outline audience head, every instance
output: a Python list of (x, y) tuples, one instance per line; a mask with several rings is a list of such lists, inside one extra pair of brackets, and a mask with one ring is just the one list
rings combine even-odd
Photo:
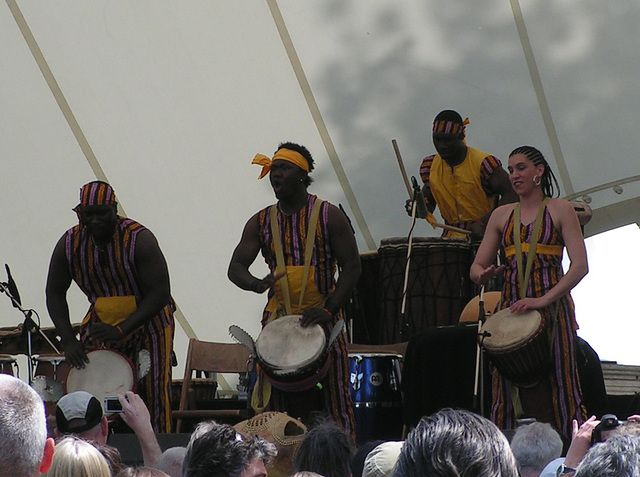
[(274, 445), (261, 438), (244, 438), (231, 426), (210, 421), (199, 424), (190, 439), (185, 456), (182, 471), (183, 477), (266, 477), (266, 467), (270, 464), (276, 453)]
[(56, 447), (51, 467), (45, 476), (50, 477), (111, 477), (111, 472), (108, 464), (106, 460), (99, 450), (90, 443), (82, 439), (72, 436), (68, 436), (59, 441)]
[(365, 460), (362, 475), (362, 477), (387, 477), (393, 475), (393, 470), (397, 461), (403, 445), (403, 441), (389, 441), (380, 444), (373, 449), (368, 455)]
[(155, 468), (147, 467), (128, 467), (119, 472), (115, 477), (171, 477), (161, 470)]
[(519, 427), (516, 431), (511, 441), (511, 448), (520, 469), (520, 473), (521, 477), (537, 477), (547, 464), (561, 455), (563, 447), (562, 437), (548, 423), (534, 422), (533, 423)]
[(46, 419), (43, 401), (37, 393), (24, 382), (12, 376), (5, 374), (0, 374), (0, 477), (31, 477), (48, 471), (51, 464), (54, 448), (53, 439), (47, 439)]
[(187, 450), (186, 447), (171, 447), (163, 452), (155, 465), (156, 468), (166, 473), (171, 477), (182, 477), (182, 468)]
[(93, 444), (103, 456), (107, 462), (110, 470), (111, 475), (116, 476), (124, 467), (121, 455), (119, 450), (115, 447), (108, 445), (100, 445), (94, 442), (91, 442), (92, 446)]
[(594, 476), (603, 477), (635, 477), (640, 476), (640, 437), (628, 435), (615, 435), (610, 437), (604, 442), (596, 444), (591, 447), (577, 468), (574, 477), (590, 477)]
[(477, 477), (518, 477), (517, 464), (505, 436), (492, 422), (485, 418), (465, 410), (444, 409), (428, 417), (423, 417), (416, 427), (408, 436), (402, 448), (394, 473), (395, 477), (410, 477), (467, 475)]
[(353, 453), (353, 444), (350, 437), (341, 429), (334, 424), (328, 423), (322, 423), (309, 430), (300, 444), (294, 457), (294, 468), (297, 472), (304, 471), (316, 472), (326, 477), (351, 477), (351, 460)]
[(108, 432), (108, 421), (104, 415), (102, 405), (98, 399), (89, 393), (84, 391), (77, 391), (65, 395), (61, 397), (56, 406), (56, 425), (55, 434), (58, 438), (64, 436), (71, 435), (75, 435), (85, 440), (93, 441), (100, 445), (106, 444)]

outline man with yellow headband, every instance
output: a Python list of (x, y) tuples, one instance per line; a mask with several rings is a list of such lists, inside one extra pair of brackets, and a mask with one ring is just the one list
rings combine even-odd
[[(107, 348), (125, 355), (137, 369), (148, 369), (148, 373), (136, 382), (137, 391), (149, 408), (151, 421), (156, 432), (170, 432), (171, 426), (170, 394), (171, 390), (171, 357), (173, 346), (175, 305), (171, 296), (167, 265), (156, 239), (150, 230), (133, 220), (118, 216), (115, 193), (109, 184), (97, 180), (82, 186), (80, 193), (80, 202), (74, 210), (78, 216), (80, 223), (66, 232), (56, 244), (50, 263), (46, 289), (47, 308), (61, 338), (67, 361), (74, 367), (83, 368), (88, 361), (87, 352), (93, 348)], [(89, 310), (83, 321), (79, 339), (72, 328), (66, 294), (74, 280), (90, 302)]]
[[(437, 115), (433, 122), (432, 137), (437, 154), (424, 158), (420, 167), (420, 175), (424, 184), (423, 193), (428, 210), (432, 212), (438, 207), (444, 220), (445, 224), (470, 231), (473, 239), (480, 239), (483, 235), (489, 216), (496, 206), (517, 201), (517, 197), (510, 184), (508, 176), (501, 163), (496, 157), (465, 145), (465, 127), (469, 120), (463, 121), (461, 116), (453, 110), (444, 110)], [(442, 237), (465, 237), (462, 233), (445, 230)]]
[[(294, 143), (287, 142), (281, 144), (272, 159), (258, 154), (252, 163), (263, 166), (260, 178), (268, 175), (277, 200), (276, 204), (263, 209), (249, 219), (231, 259), (228, 271), (229, 279), (240, 288), (258, 293), (268, 292), (268, 302), (262, 317), (262, 326), (284, 315), (302, 314), (301, 326), (318, 324), (328, 329), (339, 320), (343, 306), (351, 294), (360, 274), (360, 262), (355, 237), (346, 215), (338, 208), (308, 193), (307, 189), (312, 180), (308, 173), (313, 170), (313, 158), (306, 148)], [(254, 393), (254, 408), (262, 409), (268, 405), (272, 410), (283, 411), (306, 422), (317, 411), (331, 418), (348, 433), (355, 435), (354, 416), (349, 392), (348, 359), (344, 334), (342, 332), (330, 350), (331, 363), (326, 377), (316, 386), (307, 391), (287, 392), (272, 387), (270, 399), (259, 385)], [(248, 271), (260, 252), (272, 272), (264, 278), (255, 277)], [(339, 279), (335, 281), (336, 264), (340, 269)], [(307, 250), (307, 236), (312, 250)]]

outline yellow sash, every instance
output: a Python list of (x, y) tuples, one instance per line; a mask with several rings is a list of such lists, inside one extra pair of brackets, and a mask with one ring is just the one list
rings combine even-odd
[(94, 314), (102, 322), (109, 325), (116, 326), (128, 318), (137, 309), (136, 296), (117, 296), (115, 297), (99, 297), (91, 307), (82, 322), (82, 325), (86, 325)]
[[(563, 253), (564, 246), (556, 245), (536, 244), (536, 252), (543, 255), (556, 255), (561, 256)], [(508, 257), (515, 255), (516, 251), (515, 245), (512, 245), (505, 248), (505, 256)], [(529, 253), (530, 247), (530, 243), (522, 243), (522, 252)]]

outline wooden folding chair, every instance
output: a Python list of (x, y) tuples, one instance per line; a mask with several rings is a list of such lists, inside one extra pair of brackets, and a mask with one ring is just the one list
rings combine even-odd
[(222, 343), (201, 341), (196, 339), (190, 339), (187, 354), (178, 410), (173, 411), (173, 416), (176, 420), (176, 433), (181, 431), (183, 419), (217, 419), (235, 423), (249, 418), (248, 409), (195, 409), (193, 396), (193, 371), (200, 371), (214, 373), (243, 373), (247, 371), (247, 363), (249, 359), (249, 351), (244, 345), (233, 343)]

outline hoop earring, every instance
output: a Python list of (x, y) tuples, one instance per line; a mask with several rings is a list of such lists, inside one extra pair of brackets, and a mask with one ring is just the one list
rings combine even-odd
[(541, 182), (541, 177), (536, 175), (533, 179), (533, 182), (535, 186), (540, 186)]

